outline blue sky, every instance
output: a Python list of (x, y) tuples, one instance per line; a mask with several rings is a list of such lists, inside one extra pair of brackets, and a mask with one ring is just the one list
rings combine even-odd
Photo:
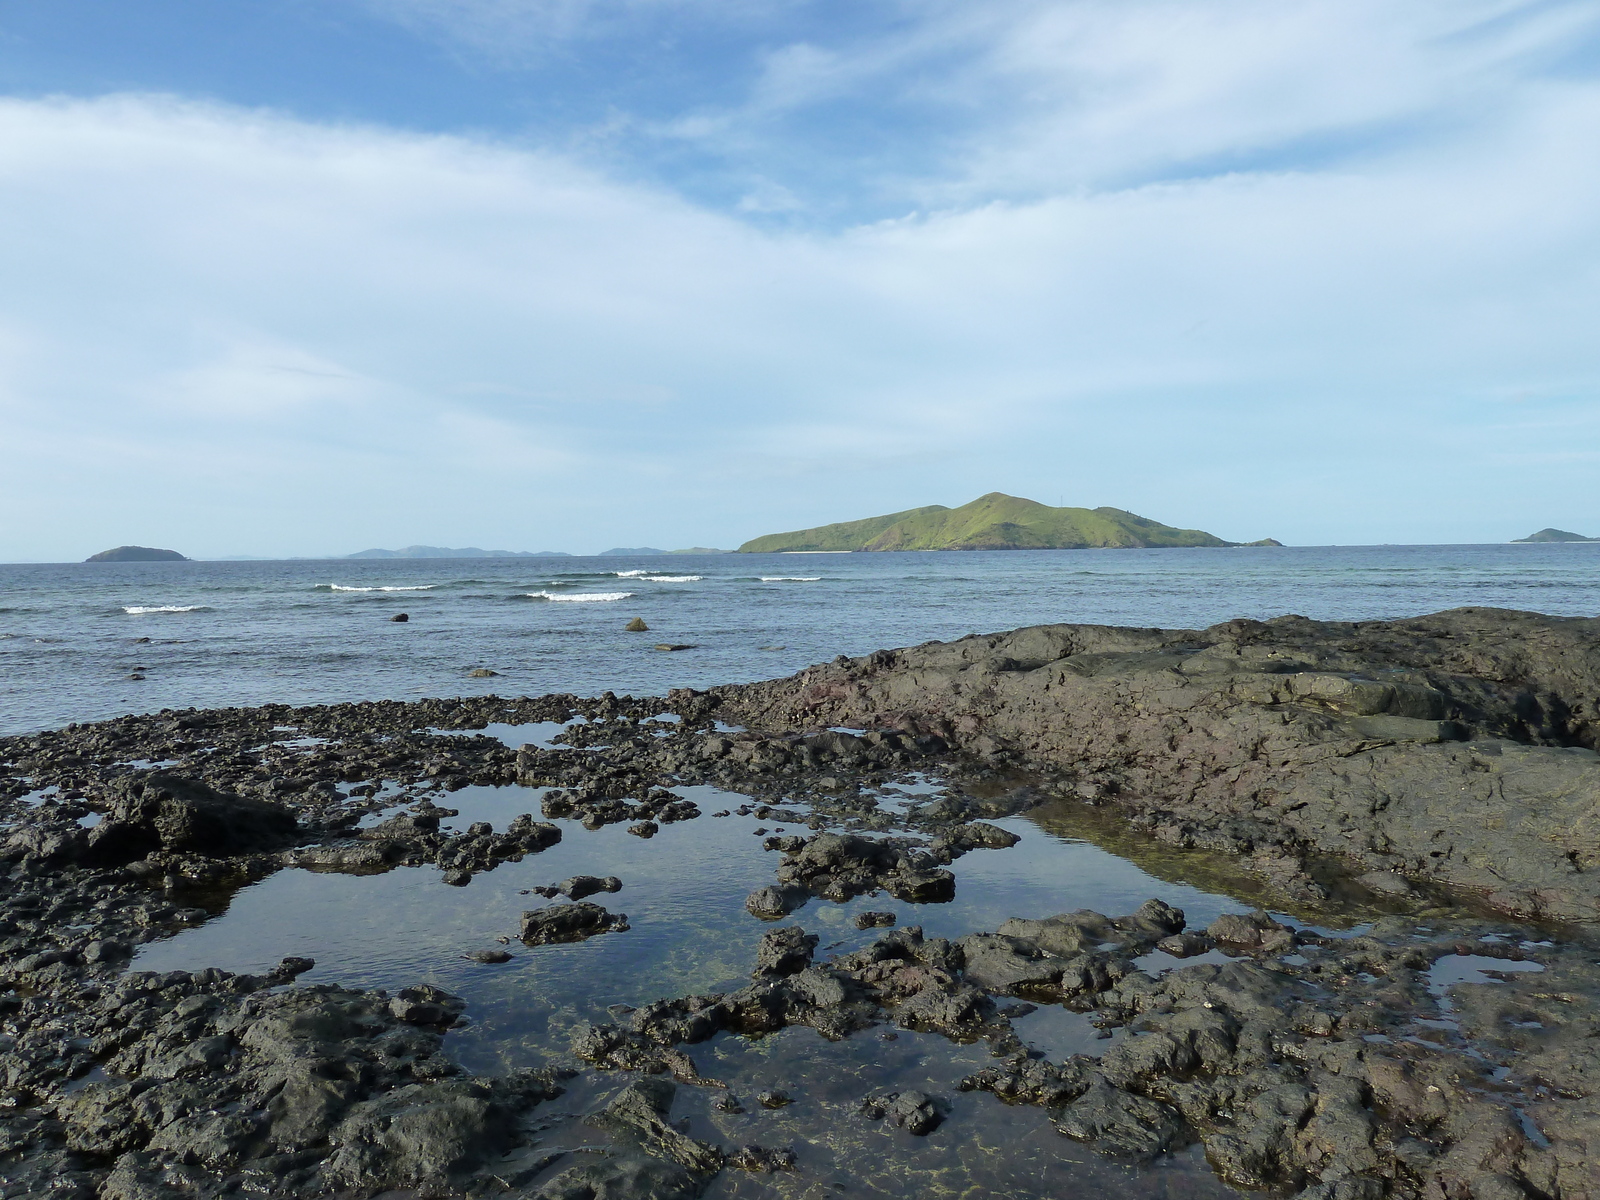
[(997, 0), (988, 4), (663, 0), (0, 0), (0, 560), (68, 560), (128, 540), (207, 555), (336, 553), (415, 542), (588, 552), (612, 545), (729, 545), (768, 532), (1003, 490), (1052, 503), (1118, 506), (1230, 537), (1319, 543), (1499, 541), (1551, 524), (1600, 535), (1600, 3)]

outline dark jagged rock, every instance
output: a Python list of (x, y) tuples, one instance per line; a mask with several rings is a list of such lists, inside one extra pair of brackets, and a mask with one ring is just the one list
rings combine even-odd
[(1470, 608), (1402, 621), (1318, 622), (1298, 617), (1231, 621), (1200, 631), (1056, 625), (936, 643), (813, 667), (789, 679), (712, 690), (724, 720), (744, 722), (769, 742), (786, 731), (838, 724), (937, 737), (980, 759), (1065, 771), (1091, 803), (1120, 805), (1144, 828), (1177, 845), (1210, 848), (1284, 864), (1283, 876), (1315, 900), (1318, 887), (1297, 864), (1306, 854), (1333, 854), (1367, 870), (1478, 889), (1493, 906), (1515, 915), (1596, 920), (1600, 911), (1600, 857), (1584, 830), (1600, 806), (1600, 620)]
[(949, 1103), (919, 1091), (908, 1091), (873, 1097), (862, 1103), (862, 1112), (871, 1119), (882, 1120), (915, 1136), (926, 1136), (942, 1123), (949, 1111)]
[(856, 915), (853, 923), (857, 929), (882, 928), (892, 927), (895, 923), (895, 914), (881, 911), (866, 911)]
[(626, 914), (614, 914), (599, 905), (588, 902), (558, 904), (523, 913), (520, 936), (524, 943), (531, 946), (583, 940), (604, 933), (629, 930)]
[(214, 857), (227, 857), (276, 850), (292, 843), (300, 832), (292, 812), (266, 801), (218, 792), (197, 781), (170, 774), (152, 773), (141, 776), (122, 776), (107, 793), (109, 811), (95, 827), (84, 830), (74, 822), (51, 825), (41, 822), (25, 825), (10, 838), (8, 849), (48, 862), (68, 861), (100, 866), (124, 864), (157, 852), (188, 853)]
[(753, 974), (757, 977), (787, 976), (796, 974), (810, 966), (813, 952), (819, 940), (817, 935), (806, 933), (796, 925), (772, 930), (764, 933), (757, 951), (756, 965)]
[(746, 899), (745, 906), (751, 914), (766, 920), (782, 919), (804, 905), (810, 897), (804, 888), (793, 887), (768, 886), (754, 890)]
[(649, 1155), (675, 1163), (695, 1176), (708, 1177), (721, 1168), (724, 1158), (721, 1150), (691, 1138), (666, 1122), (676, 1091), (675, 1083), (659, 1077), (637, 1079), (616, 1095), (601, 1112), (589, 1118), (589, 1123), (632, 1142)]
[(576, 901), (597, 893), (614, 893), (620, 890), (622, 886), (621, 880), (615, 876), (601, 877), (582, 875), (567, 879), (556, 887), (556, 892)]

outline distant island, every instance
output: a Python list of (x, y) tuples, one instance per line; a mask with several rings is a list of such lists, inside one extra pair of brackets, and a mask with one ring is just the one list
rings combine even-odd
[(954, 509), (934, 505), (871, 518), (755, 538), (739, 547), (739, 553), (786, 552), (1123, 548), (1178, 547), (1281, 546), (1272, 538), (1246, 543), (1229, 542), (1203, 531), (1174, 528), (1120, 509), (1056, 507), (996, 492)]
[(721, 554), (729, 552), (718, 549), (706, 547), (693, 547), (668, 551), (650, 547), (617, 547), (600, 552), (596, 557), (639, 556), (667, 555), (672, 554)]
[(187, 557), (173, 550), (129, 545), (124, 545), (95, 554), (83, 561), (88, 562), (144, 562), (167, 561), (190, 561)]
[(1513, 544), (1520, 543), (1581, 542), (1591, 542), (1600, 541), (1600, 538), (1590, 537), (1567, 531), (1551, 528), (1546, 528), (1526, 537), (1513, 540)]
[(501, 550), (486, 550), (476, 547), (454, 548), (414, 545), (395, 550), (371, 549), (343, 556), (349, 559), (424, 559), (487, 558), (572, 557), (570, 553), (557, 551), (517, 552)]

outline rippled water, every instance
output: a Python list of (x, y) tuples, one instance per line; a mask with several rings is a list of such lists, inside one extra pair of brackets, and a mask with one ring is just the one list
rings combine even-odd
[[(659, 694), (668, 688), (778, 677), (834, 656), (1045, 622), (1089, 622), (1196, 628), (1240, 615), (1261, 618), (1293, 612), (1317, 618), (1364, 619), (1412, 615), (1460, 605), (1490, 605), (1587, 616), (1600, 611), (1600, 544), (696, 556), (527, 560), (390, 560), (0, 566), (0, 732), (14, 732), (167, 707), (300, 703), (487, 693)], [(627, 634), (623, 625), (643, 616), (651, 631)], [(654, 649), (660, 642), (694, 647), (672, 653)], [(470, 677), (480, 667), (499, 676)]]

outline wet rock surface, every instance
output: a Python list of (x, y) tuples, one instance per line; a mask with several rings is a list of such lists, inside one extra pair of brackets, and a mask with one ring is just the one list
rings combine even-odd
[[(758, 1047), (795, 1029), (824, 1046), (921, 1046), (927, 1082), (861, 1086), (833, 1101), (839, 1138), (882, 1137), (928, 1147), (958, 1144), (977, 1104), (1014, 1106), (1111, 1162), (1159, 1163), (1200, 1152), (1228, 1185), (1320, 1200), (1600, 1196), (1600, 984), (1594, 830), (1600, 827), (1600, 635), (1594, 622), (1464, 609), (1401, 623), (1232, 622), (1203, 632), (1050, 627), (835, 661), (789, 680), (652, 699), (561, 696), (160, 713), (0, 741), (0, 1197), (427, 1196), (648, 1197), (779, 1194), (817, 1169), (813, 1148), (782, 1135), (818, 1104), (805, 1077), (723, 1087), (730, 1040)], [(705, 815), (682, 791), (701, 783), (742, 793), (773, 868), (739, 919), (775, 921), (728, 990), (635, 1000), (576, 1030), (567, 1067), (472, 1076), (449, 1059), (450, 1032), (474, 1017), (460, 999), (426, 982), (385, 991), (306, 983), (307, 958), (261, 973), (129, 971), (137, 949), (207, 920), (237, 888), (289, 866), (358, 875), (424, 865), (455, 886), (557, 844), (556, 818), (649, 834)], [(954, 896), (964, 855), (1007, 851), (1018, 835), (995, 823), (1045, 806), (1076, 805), (1170, 854), (1222, 854), (1273, 910), (1227, 913), (1197, 929), (1160, 899), (1123, 914), (1026, 912), (948, 938), (926, 935), (913, 914)], [(589, 897), (625, 886), (617, 876), (579, 874), (538, 890), (553, 902), (522, 914), (523, 960), (628, 926)], [(502, 828), (453, 820), (452, 791), (522, 785), (528, 805)], [(804, 910), (876, 896), (897, 900), (901, 915), (859, 909), (848, 949), (831, 942)], [(1041, 1052), (1029, 1031), (1048, 1016), (1104, 1033), (1095, 1054)], [(538, 724), (545, 734), (518, 749), (472, 729)], [(1345, 934), (1319, 918), (1354, 902), (1369, 918)], [(451, 955), (503, 964), (510, 952), (469, 942)]]
[(600, 905), (585, 901), (557, 905), (522, 913), (520, 938), (525, 944), (531, 946), (577, 941), (605, 933), (626, 931), (629, 927), (626, 914), (613, 914)]

